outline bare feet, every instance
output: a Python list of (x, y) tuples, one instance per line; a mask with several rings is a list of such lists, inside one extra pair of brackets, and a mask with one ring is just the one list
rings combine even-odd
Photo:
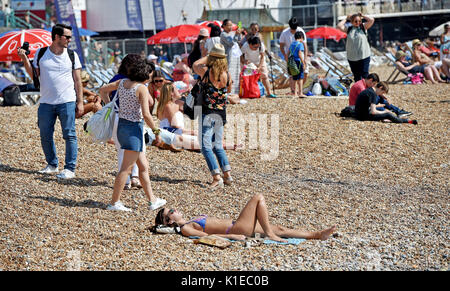
[(142, 186), (140, 182), (139, 177), (132, 177), (131, 182), (131, 187), (140, 188), (138, 189), (142, 188)]
[(267, 238), (271, 240), (280, 242), (285, 243), (289, 242), (288, 241), (283, 239), (280, 237), (274, 234), (270, 235), (267, 235), (266, 239)]
[(318, 235), (317, 239), (323, 240), (327, 240), (335, 231), (336, 229), (336, 225), (335, 225), (330, 228), (323, 230), (318, 233)]

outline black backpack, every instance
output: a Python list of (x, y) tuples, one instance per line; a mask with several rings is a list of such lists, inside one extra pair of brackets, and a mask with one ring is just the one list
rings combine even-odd
[(203, 100), (203, 92), (204, 82), (207, 76), (209, 79), (209, 69), (208, 69), (203, 76), (201, 80), (198, 80), (196, 84), (192, 88), (190, 93), (186, 99), (183, 106), (183, 113), (188, 116), (191, 120), (193, 120), (198, 116), (196, 116), (194, 111), (196, 106), (203, 106), (204, 101)]
[(23, 105), (21, 101), (20, 94), (20, 90), (18, 86), (16, 85), (11, 85), (3, 90), (3, 96), (4, 100), (3, 102), (3, 106), (21, 106)]
[(354, 118), (356, 117), (356, 113), (354, 109), (352, 107), (348, 106), (343, 109), (342, 110), (339, 116), (342, 117), (350, 117)]
[[(40, 84), (39, 77), (37, 74), (37, 72), (33, 65), (32, 64), (33, 78), (33, 82), (34, 86), (38, 91), (40, 88)], [(70, 59), (72, 63), (72, 69), (76, 68), (75, 67), (75, 60), (74, 51), (70, 49), (67, 49), (68, 54)], [(44, 47), (40, 49), (37, 58), (37, 65), (39, 69), (39, 64), (40, 60), (45, 53), (48, 48), (49, 47)]]

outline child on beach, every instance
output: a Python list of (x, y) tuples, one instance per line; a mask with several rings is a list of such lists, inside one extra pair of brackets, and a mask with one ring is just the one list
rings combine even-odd
[[(292, 77), (294, 81), (294, 95), (302, 98), (307, 96), (303, 92), (303, 87), (304, 69), (306, 65), (304, 55), (305, 49), (303, 33), (301, 31), (297, 31), (294, 35), (295, 41), (290, 45), (289, 50), (289, 54), (294, 56), (295, 61), (300, 72), (296, 75), (293, 75)], [(300, 88), (298, 93), (297, 88)]]

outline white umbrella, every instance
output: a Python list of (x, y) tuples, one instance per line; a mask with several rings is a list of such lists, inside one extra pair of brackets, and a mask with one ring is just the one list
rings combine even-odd
[(444, 32), (444, 27), (447, 23), (448, 24), (450, 25), (450, 21), (447, 22), (442, 24), (438, 26), (432, 30), (430, 31), (429, 36), (438, 37)]

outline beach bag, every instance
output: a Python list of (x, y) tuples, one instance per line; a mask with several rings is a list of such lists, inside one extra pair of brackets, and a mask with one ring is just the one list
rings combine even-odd
[(100, 110), (91, 116), (86, 125), (86, 129), (92, 141), (98, 143), (102, 143), (106, 142), (111, 139), (112, 135), (115, 118), (116, 113), (115, 108), (116, 101), (118, 97), (118, 89), (113, 99), (113, 100), (106, 105)]
[(18, 86), (16, 85), (11, 85), (3, 90), (3, 96), (4, 100), (3, 102), (3, 106), (21, 106), (23, 105), (21, 101), (20, 94), (20, 90)]
[(354, 109), (350, 106), (348, 106), (343, 109), (342, 110), (340, 114), (341, 117), (356, 117), (356, 113)]
[(424, 77), (422, 73), (417, 73), (415, 74), (408, 74), (408, 78), (409, 78), (412, 84), (422, 84), (424, 79)]
[(258, 83), (258, 81), (260, 77), (260, 73), (256, 73), (252, 75), (245, 75), (241, 72), (241, 79), (239, 96), (242, 98), (260, 98), (261, 94), (260, 89)]
[(289, 75), (294, 76), (296, 76), (300, 74), (300, 70), (295, 60), (294, 54), (293, 53), (291, 49), (289, 52), (287, 67), (288, 65), (288, 71)]
[(264, 84), (263, 86), (262, 82), (258, 81), (258, 84), (260, 92), (260, 96), (265, 96), (266, 94)]

